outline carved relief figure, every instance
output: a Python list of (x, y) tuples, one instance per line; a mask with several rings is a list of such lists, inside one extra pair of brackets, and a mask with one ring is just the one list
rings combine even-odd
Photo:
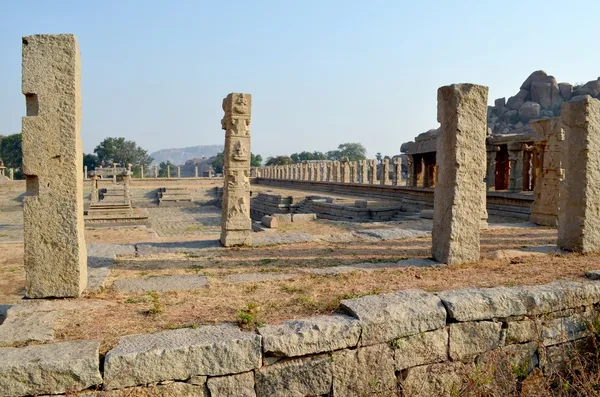
[(233, 153), (233, 160), (238, 161), (246, 161), (248, 156), (248, 151), (244, 145), (242, 145), (241, 141), (237, 141), (234, 146)]

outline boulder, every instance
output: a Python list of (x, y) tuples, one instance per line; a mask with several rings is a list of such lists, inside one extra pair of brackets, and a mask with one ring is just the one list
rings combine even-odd
[(539, 119), (541, 116), (541, 106), (539, 103), (528, 101), (523, 104), (519, 110), (519, 117), (520, 121), (526, 123), (534, 119)]
[(278, 218), (274, 216), (263, 216), (261, 220), (261, 223), (265, 226), (269, 228), (278, 228)]
[(599, 94), (600, 96), (600, 80), (593, 80), (574, 90), (573, 95), (574, 96), (589, 95), (594, 98), (596, 98)]
[(516, 110), (509, 110), (504, 113), (504, 120), (509, 123), (514, 123), (518, 121), (518, 118), (519, 114), (518, 109)]
[(531, 98), (530, 92), (527, 90), (521, 89), (516, 95), (509, 98), (506, 104), (506, 107), (513, 110), (519, 110), (522, 105)]
[(520, 88), (526, 90), (531, 90), (531, 86), (533, 82), (540, 80), (542, 80), (548, 77), (547, 73), (541, 70), (540, 70), (533, 72), (523, 83)]
[(354, 206), (358, 208), (367, 208), (368, 206), (368, 201), (366, 200), (356, 200)]
[(503, 98), (499, 98), (495, 100), (494, 105), (495, 110), (496, 108), (496, 114), (501, 115), (503, 114), (505, 106), (506, 106), (506, 100), (504, 96)]
[(564, 83), (564, 82), (558, 84), (560, 94), (564, 101), (570, 101), (573, 95), (573, 85), (569, 83)]
[(540, 104), (543, 109), (558, 108), (563, 101), (559, 89), (558, 83), (553, 76), (549, 76), (543, 79), (536, 80), (531, 83), (531, 100)]

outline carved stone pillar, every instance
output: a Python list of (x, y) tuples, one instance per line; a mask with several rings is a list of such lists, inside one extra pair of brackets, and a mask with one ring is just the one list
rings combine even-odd
[(91, 188), (92, 186), (90, 199), (91, 203), (96, 203), (99, 201), (98, 190), (98, 178), (96, 175), (92, 175), (91, 178)]
[(194, 173), (194, 177), (197, 178), (199, 177), (198, 168), (199, 167), (195, 166)]
[(177, 178), (181, 178), (181, 167), (179, 166), (177, 166)]
[(223, 101), (224, 116), (222, 120), (222, 127), (225, 131), (224, 174), (224, 185), (222, 209), (222, 229), (220, 241), (224, 246), (251, 245), (250, 193), (250, 185), (249, 181), (251, 148), (250, 143), (251, 94), (231, 93)]
[(144, 166), (142, 165), (140, 165), (140, 178), (143, 179), (144, 177)]
[(158, 178), (158, 174), (159, 174), (158, 170), (158, 166), (154, 166), (154, 170), (153, 168), (154, 174), (154, 178)]
[(377, 182), (377, 160), (369, 160), (370, 170), (370, 179), (369, 183), (372, 184), (376, 184)]
[(403, 169), (401, 168), (402, 162), (401, 157), (396, 157), (393, 161), (393, 185), (395, 186), (399, 186), (400, 184), (401, 179), (402, 175), (401, 170)]
[(389, 170), (390, 166), (389, 162), (389, 158), (384, 158), (382, 163), (381, 166), (381, 177), (380, 184), (383, 185), (388, 185), (389, 183)]
[(498, 146), (494, 145), (486, 145), (486, 190), (491, 190), (495, 185), (496, 158), (496, 154), (499, 150)]
[(519, 142), (512, 142), (508, 144), (508, 150), (510, 166), (510, 172), (508, 192), (513, 193), (519, 193), (522, 191), (523, 181), (523, 144)]

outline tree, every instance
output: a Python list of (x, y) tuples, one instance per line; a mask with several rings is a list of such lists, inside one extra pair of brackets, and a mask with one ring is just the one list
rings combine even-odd
[(271, 157), (268, 158), (266, 163), (265, 164), (266, 166), (279, 165), (285, 165), (294, 164), (294, 161), (289, 157), (291, 156), (279, 155), (281, 156)]
[(295, 163), (299, 163), (303, 161), (314, 160), (326, 160), (327, 158), (326, 154), (317, 151), (310, 153), (312, 152), (302, 151), (304, 152), (297, 153), (293, 153), (290, 157), (293, 161)]
[(91, 171), (96, 169), (99, 164), (99, 159), (97, 155), (93, 154), (84, 154), (83, 159), (83, 164), (85, 168), (87, 166), (88, 171)]
[[(222, 174), (223, 173), (224, 161), (224, 152), (220, 152), (222, 153), (217, 154), (211, 165), (214, 170), (214, 172), (218, 174)], [(251, 152), (251, 166), (256, 167), (260, 166), (262, 164), (262, 160), (263, 160), (261, 155), (255, 155)]]
[(169, 161), (165, 162), (161, 162), (159, 165), (159, 169), (158, 176), (161, 177), (167, 177), (169, 173), (166, 169), (170, 168), (170, 172), (173, 177), (173, 173), (176, 173), (176, 166), (172, 163)]
[(344, 143), (337, 146), (340, 153), (340, 158), (347, 158), (348, 161), (354, 161), (365, 160), (367, 151), (365, 147), (360, 143)]
[(0, 141), (0, 157), (3, 161), (5, 166), (8, 168), (15, 168), (19, 169), (22, 168), (22, 133), (17, 133), (11, 135), (2, 137)]
[(118, 163), (125, 168), (128, 164), (132, 164), (148, 166), (151, 164), (153, 159), (149, 157), (147, 151), (138, 146), (134, 141), (128, 141), (121, 137), (117, 138), (108, 137), (103, 140), (94, 150), (98, 157), (100, 164), (106, 167), (110, 167), (114, 163)]

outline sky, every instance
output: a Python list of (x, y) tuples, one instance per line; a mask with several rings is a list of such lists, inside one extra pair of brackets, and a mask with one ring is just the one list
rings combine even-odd
[(126, 137), (151, 152), (161, 149), (224, 143), (224, 133), (220, 128), (222, 98), (230, 92), (252, 93), (253, 101), (251, 130), (253, 151), (266, 157), (303, 151), (328, 151), (345, 142), (360, 142), (367, 148), (369, 157), (398, 154), (402, 143), (431, 128), (436, 128), (436, 97), (438, 87), (454, 83), (475, 83), (490, 86), (489, 104), (499, 97), (514, 95), (530, 73), (541, 68), (561, 81), (576, 83), (596, 79), (600, 74), (600, 53), (597, 49), (597, 27), (588, 17), (600, 14), (600, 0), (561, 1), (421, 0), (417, 1), (349, 0), (162, 1), (144, 0), (0, 0), (0, 135), (19, 132), (26, 102), (21, 92), (21, 36), (43, 33), (74, 33), (79, 41), (82, 66), (82, 137), (86, 154), (106, 137)]

